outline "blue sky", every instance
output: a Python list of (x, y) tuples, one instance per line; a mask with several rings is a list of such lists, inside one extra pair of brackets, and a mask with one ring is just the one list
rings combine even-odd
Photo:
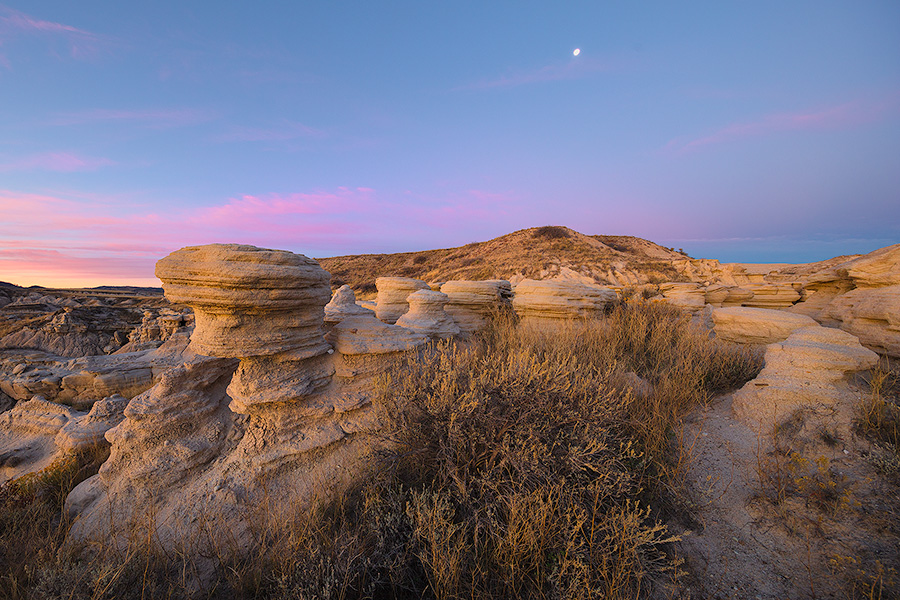
[(77, 285), (131, 282), (153, 284), (154, 261), (183, 245), (238, 241), (320, 256), (457, 246), (533, 226), (558, 223), (588, 234), (637, 235), (706, 258), (750, 262), (801, 262), (866, 251), (900, 241), (900, 3), (890, 2), (499, 3), (189, 2), (0, 1), (0, 279), (22, 284)]

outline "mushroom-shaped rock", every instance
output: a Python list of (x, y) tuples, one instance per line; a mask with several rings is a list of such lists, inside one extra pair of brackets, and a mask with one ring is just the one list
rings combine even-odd
[(331, 324), (335, 324), (350, 316), (367, 315), (371, 315), (371, 311), (357, 304), (354, 292), (350, 286), (345, 284), (336, 290), (331, 300), (324, 308), (325, 314), (325, 322)]
[(377, 294), (376, 317), (385, 323), (394, 324), (398, 318), (410, 309), (406, 299), (411, 293), (423, 289), (430, 289), (426, 282), (416, 279), (401, 277), (378, 277), (376, 281)]
[(483, 328), (491, 317), (510, 310), (512, 291), (510, 282), (505, 280), (492, 280), (476, 281), (456, 280), (444, 283), (441, 287), (441, 292), (447, 295), (448, 301), (444, 309), (456, 322), (462, 332), (471, 334)]
[(329, 275), (312, 259), (286, 251), (262, 249), (253, 246), (233, 244), (213, 244), (181, 249), (158, 261), (155, 274), (162, 281), (166, 297), (172, 302), (192, 306), (195, 314), (195, 329), (191, 338), (191, 350), (201, 355), (236, 358), (271, 355), (287, 351), (314, 356), (326, 352), (328, 348), (322, 337), (323, 333), (324, 306), (330, 299)]
[(846, 374), (870, 368), (878, 362), (878, 355), (860, 345), (856, 337), (843, 331), (816, 325), (795, 330), (785, 341), (768, 345), (765, 354), (765, 367), (756, 378), (734, 393), (732, 408), (737, 417), (752, 425), (770, 427), (785, 420), (799, 407), (821, 405), (832, 406), (848, 397), (847, 391), (841, 384)]
[(448, 296), (442, 292), (422, 289), (411, 294), (407, 298), (410, 310), (397, 320), (396, 325), (421, 333), (432, 338), (446, 339), (460, 333), (460, 329), (454, 320), (445, 310), (445, 306), (448, 300)]
[(777, 310), (745, 307), (726, 307), (712, 309), (711, 316), (717, 338), (728, 341), (740, 343), (769, 344), (787, 339), (794, 330), (806, 327), (813, 327), (818, 325), (811, 317)]
[(329, 275), (312, 259), (285, 251), (261, 249), (252, 246), (229, 244), (215, 244), (179, 250), (158, 262), (156, 270), (168, 299), (191, 306), (195, 313), (195, 326), (190, 346), (196, 353), (225, 358), (237, 357), (242, 359), (229, 387), (233, 411), (247, 414), (254, 405), (276, 402), (294, 402), (325, 387), (334, 371), (330, 361), (322, 357), (331, 349), (324, 338), (324, 307), (330, 298)]
[(512, 303), (515, 311), (521, 319), (549, 319), (553, 320), (566, 319), (591, 318), (601, 313), (606, 306), (617, 299), (617, 294), (609, 288), (572, 282), (542, 280), (538, 281), (526, 279), (517, 285)]
[(664, 298), (666, 302), (672, 305), (692, 312), (696, 312), (703, 309), (706, 302), (704, 289), (699, 284), (695, 283), (668, 282), (659, 285), (659, 292)]

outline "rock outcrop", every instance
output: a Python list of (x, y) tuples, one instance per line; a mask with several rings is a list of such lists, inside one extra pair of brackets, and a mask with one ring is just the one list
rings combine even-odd
[(415, 291), (431, 289), (427, 283), (421, 280), (402, 277), (378, 277), (376, 281), (377, 294), (376, 317), (385, 323), (394, 324), (398, 318), (410, 309), (406, 298)]
[[(372, 435), (381, 425), (371, 378), (385, 363), (364, 360), (374, 355), (399, 357), (426, 341), (425, 335), (377, 321), (371, 313), (344, 318), (328, 333), (338, 352), (325, 340), (324, 307), (330, 298), (329, 275), (309, 258), (287, 252), (236, 245), (213, 245), (181, 249), (158, 263), (157, 273), (169, 298), (193, 307), (196, 325), (189, 345), (198, 353), (181, 366), (165, 372), (155, 386), (133, 399), (125, 410), (125, 420), (105, 435), (112, 445), (111, 455), (98, 474), (82, 483), (67, 497), (67, 511), (76, 518), (69, 537), (73, 542), (110, 535), (119, 540), (148, 512), (154, 515), (155, 533), (162, 546), (205, 556), (225, 542), (249, 550), (254, 517), (263, 503), (271, 519), (333, 498), (363, 472), (378, 438)], [(214, 532), (199, 529), (211, 517), (221, 524)], [(335, 363), (342, 367), (335, 378)]]
[(344, 285), (335, 291), (331, 299), (324, 309), (325, 315), (324, 319), (326, 324), (333, 325), (340, 322), (344, 319), (352, 316), (373, 315), (372, 311), (357, 304), (354, 292), (349, 285)]
[(878, 288), (858, 288), (845, 293), (832, 300), (820, 314), (823, 321), (839, 324), (840, 328), (858, 337), (864, 345), (877, 351), (895, 357), (900, 357), (900, 284)]
[(448, 300), (444, 309), (455, 321), (463, 333), (471, 334), (483, 329), (494, 316), (504, 314), (511, 310), (512, 287), (509, 281), (503, 280), (469, 281), (461, 280), (445, 282), (441, 287), (440, 291), (448, 296)]
[(749, 425), (767, 430), (783, 422), (797, 409), (805, 407), (827, 407), (843, 402), (852, 402), (854, 396), (848, 392), (844, 379), (847, 374), (873, 367), (878, 361), (877, 354), (861, 346), (857, 338), (843, 331), (816, 325), (795, 330), (785, 341), (769, 344), (765, 354), (765, 366), (758, 376), (735, 393), (732, 406), (735, 416)]
[(693, 283), (682, 283), (670, 282), (659, 284), (659, 291), (667, 303), (685, 310), (692, 312), (697, 312), (703, 309), (706, 303), (706, 295), (705, 291), (699, 284)]
[(582, 284), (551, 281), (524, 280), (516, 286), (512, 305), (520, 319), (561, 320), (593, 318), (602, 313), (606, 306), (617, 299), (616, 293), (608, 288), (597, 286), (587, 286)]
[(448, 296), (440, 291), (420, 290), (409, 295), (407, 299), (409, 306), (409, 311), (403, 315), (396, 321), (396, 325), (418, 332), (435, 339), (447, 339), (460, 333), (460, 329), (454, 320), (444, 309), (448, 301)]
[(813, 319), (807, 316), (789, 313), (777, 310), (743, 307), (712, 308), (711, 318), (717, 338), (724, 340), (738, 343), (767, 344), (783, 341), (796, 329), (818, 325)]

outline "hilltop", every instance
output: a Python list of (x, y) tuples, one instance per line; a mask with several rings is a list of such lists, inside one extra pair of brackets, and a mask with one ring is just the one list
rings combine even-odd
[(546, 226), (520, 230), (494, 239), (453, 248), (390, 254), (367, 254), (315, 259), (332, 275), (332, 287), (348, 284), (360, 293), (375, 292), (374, 279), (381, 276), (405, 276), (430, 281), (505, 279), (516, 281), (526, 278), (541, 279), (572, 279), (591, 283), (621, 285), (651, 282), (676, 281), (682, 278), (672, 263), (690, 258), (684, 254), (638, 237), (622, 236), (586, 235), (563, 226)]

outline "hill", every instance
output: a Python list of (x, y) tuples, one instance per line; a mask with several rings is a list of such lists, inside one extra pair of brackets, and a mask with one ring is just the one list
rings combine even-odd
[(673, 261), (687, 259), (687, 255), (637, 237), (588, 235), (560, 226), (546, 226), (517, 231), (491, 240), (453, 248), (391, 254), (366, 254), (316, 259), (331, 273), (333, 287), (348, 284), (361, 294), (375, 292), (375, 278), (382, 276), (405, 276), (430, 281), (504, 279), (516, 281), (526, 278), (541, 279), (570, 279), (609, 285), (630, 285), (651, 282), (676, 281), (682, 278), (673, 266)]

